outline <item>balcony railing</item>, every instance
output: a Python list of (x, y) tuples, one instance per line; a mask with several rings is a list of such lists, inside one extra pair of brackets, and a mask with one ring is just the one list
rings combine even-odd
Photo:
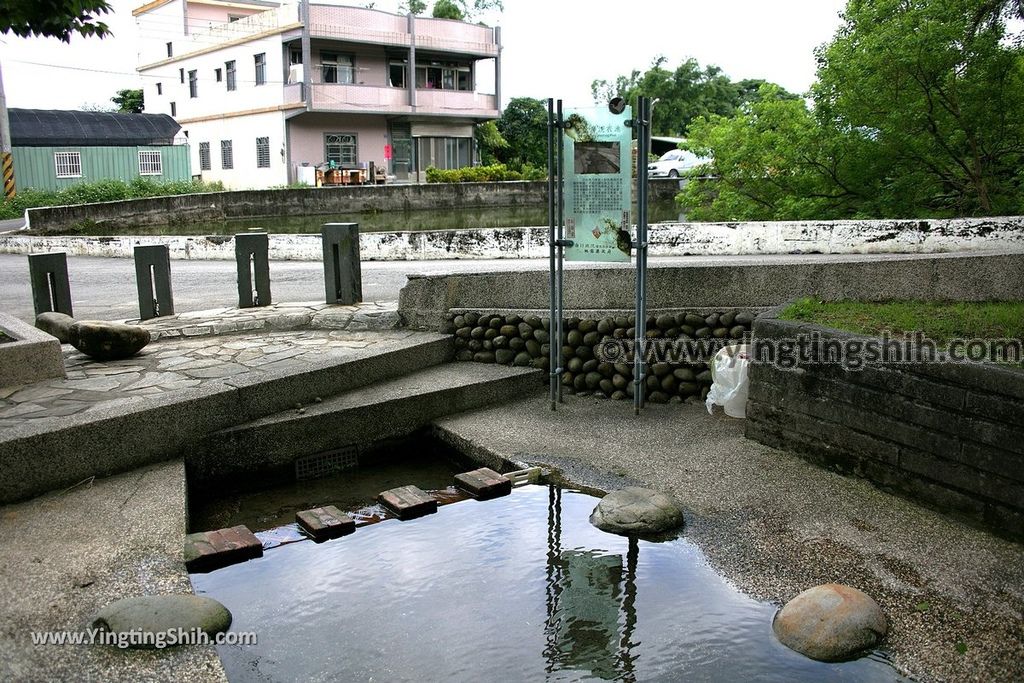
[(437, 111), (447, 113), (464, 113), (468, 115), (498, 115), (497, 96), (473, 92), (451, 90), (429, 89), (417, 89), (417, 111)]
[[(311, 85), (312, 95), (312, 109), (322, 111), (412, 113), (407, 89), (361, 85), (315, 83)], [(415, 113), (497, 117), (499, 114), (495, 95), (449, 90), (417, 89)]]

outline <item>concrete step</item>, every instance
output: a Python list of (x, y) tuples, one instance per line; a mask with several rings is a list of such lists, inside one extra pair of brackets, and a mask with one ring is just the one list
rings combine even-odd
[(334, 396), (298, 409), (287, 410), (213, 433), (196, 449), (185, 455), (191, 481), (203, 484), (273, 471), (287, 474), (297, 458), (351, 446), (359, 446), (408, 435), (440, 417), (509, 400), (542, 390), (539, 370), (473, 363), (448, 363), (413, 372), (401, 377), (376, 383)]

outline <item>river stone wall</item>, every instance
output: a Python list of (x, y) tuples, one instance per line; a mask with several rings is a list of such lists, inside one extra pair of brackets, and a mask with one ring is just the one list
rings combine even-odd
[[(565, 393), (623, 400), (634, 395), (633, 365), (622, 362), (609, 362), (616, 351), (626, 348), (620, 343), (634, 339), (636, 317), (625, 312), (599, 315), (590, 312), (565, 319), (565, 334), (562, 340), (565, 369), (560, 378)], [(455, 336), (456, 360), (535, 368), (549, 373), (550, 319), (533, 313), (451, 311), (444, 329)], [(703, 349), (728, 343), (741, 343), (749, 337), (756, 310), (718, 309), (690, 309), (659, 312), (647, 318), (647, 339), (653, 342), (688, 341)], [(674, 355), (667, 344), (649, 355), (646, 382), (646, 397), (653, 403), (680, 402), (687, 399), (704, 400), (713, 381), (707, 363), (699, 360), (688, 361)], [(546, 384), (550, 375), (544, 373), (540, 378)]]
[[(796, 452), (813, 462), (863, 477), (887, 489), (927, 503), (945, 512), (956, 513), (1015, 537), (1024, 537), (1024, 370), (989, 364), (955, 363), (873, 364), (855, 370), (819, 362), (814, 351), (788, 369), (755, 357), (750, 370), (749, 398), (746, 410), (745, 436), (768, 445)], [(777, 319), (777, 310), (760, 315), (752, 328), (758, 343), (797, 339), (799, 335), (817, 334), (824, 344), (864, 338), (826, 327)]]
[[(170, 225), (176, 226), (243, 218), (271, 218), (280, 216), (347, 214), (375, 212), (518, 206), (546, 206), (547, 200), (547, 180), (468, 183), (403, 184), (367, 186), (232, 191), (128, 200), (69, 206), (32, 208), (25, 212), (31, 229), (57, 232), (74, 230), (79, 227), (100, 225), (131, 234), (130, 229), (141, 226)], [(651, 201), (671, 200), (679, 191), (679, 180), (658, 179), (648, 182)]]

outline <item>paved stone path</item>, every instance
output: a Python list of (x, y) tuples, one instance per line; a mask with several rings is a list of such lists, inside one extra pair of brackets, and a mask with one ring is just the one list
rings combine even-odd
[[(120, 361), (96, 362), (68, 345), (63, 346), (67, 378), (0, 388), (0, 431), (31, 420), (58, 418), (87, 410), (100, 403), (126, 397), (148, 396), (193, 388), (206, 382), (245, 373), (300, 369), (312, 361), (341, 357), (383, 342), (407, 339), (419, 333), (397, 329), (372, 330), (360, 329), (311, 329), (284, 331), (257, 330), (252, 332), (209, 336), (191, 336), (186, 325), (179, 336), (166, 336), (150, 344), (134, 357)], [(196, 317), (196, 328), (222, 329), (230, 323), (233, 313), (227, 310), (221, 317), (201, 316)], [(356, 313), (349, 312), (348, 328), (357, 327)], [(169, 320), (159, 324), (174, 329)], [(274, 324), (282, 324), (280, 317)]]

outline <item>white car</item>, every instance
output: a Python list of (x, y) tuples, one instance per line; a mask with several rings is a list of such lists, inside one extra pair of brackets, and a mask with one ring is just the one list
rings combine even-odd
[(709, 161), (688, 151), (679, 149), (674, 149), (663, 154), (658, 161), (649, 163), (648, 168), (648, 174), (650, 178), (663, 177), (677, 178), (684, 172)]

